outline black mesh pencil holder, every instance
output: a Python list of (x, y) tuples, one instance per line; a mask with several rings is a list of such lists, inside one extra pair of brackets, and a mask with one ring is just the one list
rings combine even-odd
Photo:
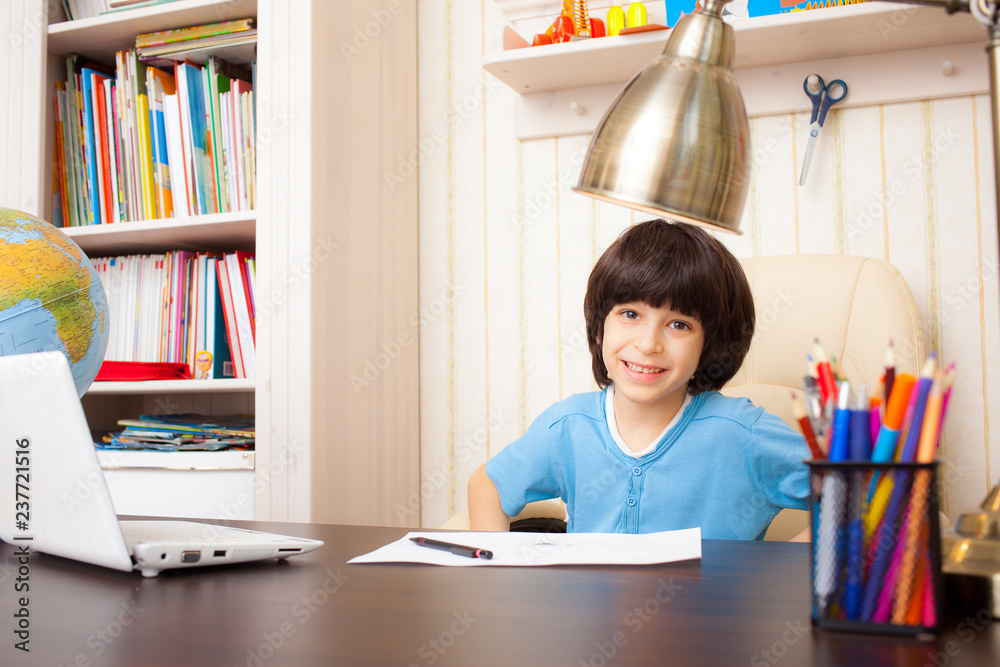
[(891, 463), (810, 461), (811, 507), (812, 622), (817, 628), (899, 634), (936, 633), (940, 624), (943, 594), (937, 484), (937, 463)]

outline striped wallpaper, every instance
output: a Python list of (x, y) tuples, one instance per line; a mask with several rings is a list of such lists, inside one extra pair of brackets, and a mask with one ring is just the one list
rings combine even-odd
[[(496, 48), (505, 20), (492, 1), (419, 0), (419, 149), (401, 160), (420, 167), (420, 212), (421, 516), (424, 527), (435, 527), (466, 506), (466, 483), (473, 470), (523, 432), (534, 417), (555, 400), (594, 388), (583, 325), (582, 300), (589, 271), (597, 257), (625, 226), (645, 218), (626, 209), (596, 202), (571, 192), (590, 137), (574, 136), (520, 142), (515, 138), (514, 93), (480, 68), (484, 54)], [(988, 97), (958, 98), (831, 111), (804, 187), (797, 186), (809, 114), (751, 118), (755, 174), (740, 236), (718, 235), (737, 256), (815, 253), (862, 255), (887, 260), (901, 270), (915, 297), (929, 348), (957, 364), (958, 375), (942, 445), (944, 489), (943, 509), (951, 518), (978, 505), (1000, 473), (1000, 410), (993, 406), (1000, 396), (1000, 303), (989, 104)]]

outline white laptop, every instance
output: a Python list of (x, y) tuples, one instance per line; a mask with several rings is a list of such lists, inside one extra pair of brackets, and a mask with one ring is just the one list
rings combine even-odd
[(0, 357), (0, 486), (7, 500), (0, 510), (0, 539), (13, 545), (123, 571), (139, 570), (146, 577), (157, 576), (161, 570), (284, 558), (318, 549), (322, 541), (187, 521), (119, 521), (112, 504), (68, 362), (61, 351)]

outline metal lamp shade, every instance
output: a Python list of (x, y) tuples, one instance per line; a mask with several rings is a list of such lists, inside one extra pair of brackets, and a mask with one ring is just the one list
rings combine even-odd
[(702, 12), (682, 17), (669, 38), (663, 53), (648, 65), (627, 84), (600, 122), (591, 142), (576, 191), (603, 200), (674, 219), (740, 234), (739, 227), (749, 187), (750, 167), (749, 129), (746, 109), (732, 70), (735, 40), (732, 28), (719, 17), (724, 2), (708, 0)]

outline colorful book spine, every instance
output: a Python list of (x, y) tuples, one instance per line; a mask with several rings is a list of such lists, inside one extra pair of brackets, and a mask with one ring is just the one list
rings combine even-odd
[(164, 97), (175, 92), (174, 76), (156, 68), (150, 67), (146, 70), (147, 76), (147, 88), (150, 104), (149, 124), (151, 131), (151, 148), (154, 184), (158, 213), (161, 218), (173, 217), (173, 203), (172, 182), (169, 165), (164, 108)]
[(206, 63), (206, 71), (208, 82), (208, 123), (211, 134), (214, 186), (217, 198), (217, 211), (224, 212), (232, 210), (229, 203), (226, 179), (224, 153), (224, 137), (222, 125), (221, 95), (230, 91), (231, 80), (221, 72), (221, 62), (216, 56), (210, 56)]
[(89, 68), (83, 68), (79, 76), (82, 105), (82, 141), (88, 196), (87, 224), (100, 224), (102, 220), (100, 186), (98, 160), (98, 151), (96, 141), (96, 115), (93, 90), (95, 79), (104, 76)]
[(233, 297), (226, 265), (224, 258), (220, 258), (217, 264), (217, 273), (219, 289), (221, 295), (225, 326), (236, 378), (243, 379), (247, 377), (245, 370), (236, 321)]

